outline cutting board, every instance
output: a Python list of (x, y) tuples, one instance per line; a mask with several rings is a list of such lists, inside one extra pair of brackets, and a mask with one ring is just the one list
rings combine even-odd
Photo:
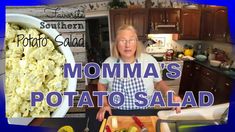
[[(107, 121), (106, 125), (110, 125), (108, 126), (110, 127), (112, 132), (116, 130), (120, 130), (120, 129), (124, 128), (128, 129), (130, 126), (134, 126), (139, 129), (138, 130), (138, 131), (142, 130), (140, 128), (135, 122), (132, 117), (133, 116), (109, 116), (107, 120)], [(148, 130), (150, 132), (155, 132), (156, 130), (156, 122), (158, 118), (157, 116), (137, 116), (144, 125)], [(117, 120), (117, 128), (113, 128), (112, 123), (112, 118), (116, 118)]]

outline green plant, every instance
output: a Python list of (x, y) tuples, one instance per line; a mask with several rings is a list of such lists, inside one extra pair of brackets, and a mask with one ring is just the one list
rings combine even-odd
[(111, 9), (125, 8), (127, 8), (127, 5), (125, 1), (115, 0), (112, 1), (108, 3), (108, 7)]

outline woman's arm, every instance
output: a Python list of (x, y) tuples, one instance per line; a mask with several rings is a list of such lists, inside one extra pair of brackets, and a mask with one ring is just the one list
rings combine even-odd
[[(162, 94), (167, 95), (167, 93), (169, 90), (169, 88), (167, 84), (162, 80), (160, 81), (155, 83), (155, 90), (156, 88), (160, 88), (160, 90), (164, 93)], [(178, 96), (174, 94), (173, 100), (176, 102), (181, 102), (181, 98)], [(180, 113), (181, 109), (181, 107), (177, 107), (176, 109), (176, 113)]]
[[(111, 107), (109, 105), (107, 98), (107, 96), (103, 96), (103, 103), (104, 101), (103, 107), (100, 108), (96, 116), (96, 120), (97, 118), (100, 122), (101, 121), (104, 119), (105, 113), (106, 111), (109, 112), (110, 115), (112, 115)], [(99, 83), (98, 84), (98, 91), (107, 91), (107, 85)]]
[(169, 88), (167, 84), (162, 80), (160, 81), (155, 83), (155, 90), (156, 88), (160, 88), (160, 89), (164, 95), (167, 95), (167, 91), (169, 91)]
[[(98, 84), (98, 91), (107, 91), (107, 85), (99, 83)], [(109, 104), (107, 100), (107, 97), (105, 96), (103, 96), (103, 102), (104, 102), (103, 106), (109, 106)]]

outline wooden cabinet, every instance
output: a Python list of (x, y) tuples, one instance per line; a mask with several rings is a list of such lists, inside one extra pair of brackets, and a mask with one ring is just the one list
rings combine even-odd
[(227, 9), (224, 7), (207, 7), (202, 9), (202, 20), (201, 25), (202, 23), (201, 30), (201, 39), (206, 40), (211, 40), (227, 42), (227, 40), (229, 33), (228, 22)]
[(180, 34), (174, 34), (173, 36), (173, 40), (199, 40), (197, 39), (206, 40), (211, 40), (216, 41), (227, 42), (231, 43), (229, 31), (228, 19), (227, 10), (225, 7), (217, 6), (213, 6), (209, 7), (205, 7), (201, 9), (181, 9)]
[(213, 39), (217, 41), (226, 41), (226, 37), (228, 34), (228, 23), (227, 10), (224, 8), (219, 8), (215, 10), (214, 15), (214, 26), (213, 24), (214, 28), (213, 26), (214, 30), (214, 34)]
[(212, 40), (213, 28), (213, 11), (211, 9), (205, 8), (203, 9), (202, 10), (202, 15), (201, 30), (201, 39), (208, 40)]
[(174, 8), (151, 8), (149, 11), (149, 17), (150, 33), (178, 33), (180, 28), (180, 9)]
[(115, 10), (110, 10), (110, 19), (111, 35), (113, 41), (114, 41), (117, 29), (118, 29), (118, 27), (124, 24), (129, 24), (129, 13), (128, 9), (117, 9)]
[(188, 91), (193, 91), (193, 84), (190, 82), (193, 82), (193, 77), (192, 79), (193, 73), (194, 63), (191, 61), (184, 61), (182, 73), (180, 85), (179, 94), (180, 97), (183, 98), (185, 92)]
[(215, 91), (214, 96), (216, 97), (215, 102), (217, 104), (225, 102), (228, 102), (229, 100), (229, 96), (231, 95), (232, 91), (231, 92), (232, 88), (232, 79), (224, 76), (220, 76), (218, 79), (218, 81), (215, 86)]
[(195, 98), (199, 97), (197, 96), (197, 92), (199, 91), (199, 85), (198, 80), (200, 80), (201, 66), (197, 64), (196, 64), (192, 61), (184, 61), (184, 63), (182, 73), (180, 85), (179, 94), (180, 97), (183, 98), (185, 92), (188, 91), (192, 91), (194, 94)]
[(124, 24), (128, 24), (132, 25), (136, 28), (138, 37), (140, 40), (144, 40), (148, 30), (148, 10), (146, 9), (116, 9), (114, 10), (110, 10), (110, 21), (111, 33), (112, 41), (114, 41), (117, 29), (118, 29), (118, 27)]
[(157, 8), (153, 8), (151, 9), (150, 9), (149, 13), (150, 17), (149, 15), (151, 26), (151, 28), (154, 29), (155, 27), (153, 26), (160, 24), (165, 24), (165, 11), (162, 9)]
[(231, 93), (232, 85), (232, 79), (220, 74), (210, 70), (206, 68), (204, 68), (204, 72), (201, 73), (201, 81), (200, 79), (198, 83), (200, 83), (200, 87), (199, 91), (210, 91), (214, 96), (214, 104), (218, 104), (222, 103), (229, 102), (229, 98)]
[(123, 24), (130, 24), (134, 26), (137, 30), (138, 37), (141, 41), (146, 39), (146, 34), (151, 33), (169, 33), (173, 34), (173, 40), (209, 40), (227, 42), (231, 42), (230, 39), (228, 20), (227, 9), (224, 7), (214, 6), (212, 7), (205, 7), (201, 9), (188, 9), (166, 8), (134, 9), (120, 9), (110, 10), (110, 19), (111, 35), (112, 41), (114, 41), (117, 28)]
[(201, 15), (201, 10), (195, 9), (182, 9), (181, 12), (181, 19), (180, 24), (181, 29), (180, 34), (175, 34), (173, 35), (178, 35), (172, 39), (176, 38), (174, 39), (176, 40), (196, 40), (194, 39), (198, 40), (199, 39), (200, 31)]
[(180, 9), (168, 8), (170, 9), (166, 9), (165, 12), (165, 20), (166, 24), (175, 25), (179, 24), (180, 20)]
[(232, 85), (232, 79), (222, 74), (215, 71), (213, 71), (206, 67), (200, 64), (198, 64), (192, 61), (190, 62), (186, 61), (188, 62), (184, 62), (184, 63), (181, 80), (180, 84), (179, 95), (182, 99), (183, 97), (185, 92), (188, 91), (193, 91), (195, 98), (198, 99), (198, 92), (201, 91), (210, 91), (214, 96), (214, 104), (218, 104), (228, 102), (231, 91)]
[[(215, 95), (216, 91), (216, 87), (214, 86), (216, 86), (218, 74), (216, 72), (212, 71), (205, 67), (201, 66), (201, 70), (196, 77), (198, 78), (196, 82), (194, 83), (197, 83), (198, 91), (195, 93), (198, 93), (200, 91), (207, 91), (211, 92), (214, 96), (215, 100), (218, 100), (218, 96)], [(216, 104), (215, 102), (214, 104)]]
[(148, 32), (148, 10), (144, 9), (131, 9), (133, 10), (129, 10), (130, 15), (129, 19), (130, 17), (130, 21), (129, 23), (134, 26), (137, 31), (138, 38), (141, 40), (147, 39), (146, 36), (146, 35)]
[(194, 81), (191, 82), (193, 86), (192, 89), (194, 90), (192, 90), (194, 94), (195, 98), (198, 98), (198, 92), (201, 86), (201, 81), (200, 83), (201, 75), (200, 77), (202, 68), (200, 65), (194, 63), (193, 72), (192, 80)]

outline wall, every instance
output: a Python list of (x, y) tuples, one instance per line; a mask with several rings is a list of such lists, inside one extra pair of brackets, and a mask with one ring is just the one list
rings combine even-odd
[(235, 47), (232, 46), (232, 44), (223, 42), (210, 41), (194, 40), (180, 40), (176, 41), (172, 40), (172, 34), (155, 34), (156, 37), (164, 37), (165, 39), (165, 46), (164, 48), (168, 49), (172, 49), (172, 48), (177, 51), (183, 51), (184, 49), (184, 45), (187, 44), (192, 45), (194, 47), (197, 45), (195, 44), (201, 43), (205, 45), (207, 47), (216, 48), (224, 50), (230, 59), (235, 60), (234, 52), (235, 48)]

